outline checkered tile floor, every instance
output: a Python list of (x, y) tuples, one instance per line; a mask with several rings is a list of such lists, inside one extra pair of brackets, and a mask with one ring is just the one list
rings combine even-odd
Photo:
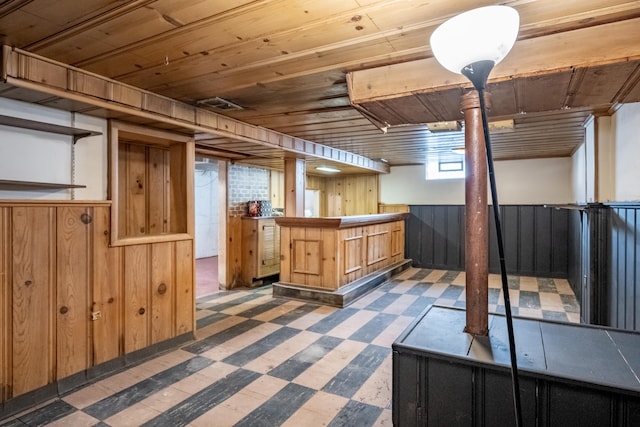
[[(197, 300), (197, 340), (125, 371), (108, 377), (30, 411), (5, 420), (1, 425), (121, 426), (391, 426), (391, 344), (419, 313), (431, 304), (465, 306), (465, 274), (461, 272), (410, 268), (346, 308), (340, 309), (296, 301), (272, 298), (270, 286), (251, 290), (222, 292)], [(514, 315), (574, 322), (579, 322), (579, 306), (566, 280), (511, 276), (508, 281)], [(491, 274), (489, 284), (490, 312), (504, 312), (499, 276)]]

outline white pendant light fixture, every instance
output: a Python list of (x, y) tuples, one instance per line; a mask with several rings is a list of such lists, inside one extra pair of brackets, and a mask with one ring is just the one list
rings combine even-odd
[(430, 40), (431, 49), (435, 57), (442, 66), (455, 73), (463, 74), (476, 83), (468, 74), (484, 74), (484, 84), (491, 69), (505, 57), (514, 45), (519, 30), (519, 16), (516, 10), (507, 6), (488, 6), (467, 11), (444, 22), (433, 33)]

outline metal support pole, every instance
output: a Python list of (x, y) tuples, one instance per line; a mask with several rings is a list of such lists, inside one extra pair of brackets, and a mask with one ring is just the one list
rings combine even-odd
[(487, 191), (487, 169), (486, 152), (480, 103), (477, 91), (470, 91), (463, 96), (461, 105), (465, 122), (465, 165), (466, 169), (465, 190), (465, 260), (466, 282), (466, 323), (465, 332), (475, 335), (488, 335), (488, 214)]

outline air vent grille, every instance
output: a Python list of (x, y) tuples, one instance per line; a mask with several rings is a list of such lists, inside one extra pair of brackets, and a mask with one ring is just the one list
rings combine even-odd
[(227, 111), (232, 110), (241, 110), (245, 109), (241, 106), (228, 100), (218, 97), (211, 97), (213, 98), (208, 98), (197, 101), (197, 104), (207, 106), (215, 109)]

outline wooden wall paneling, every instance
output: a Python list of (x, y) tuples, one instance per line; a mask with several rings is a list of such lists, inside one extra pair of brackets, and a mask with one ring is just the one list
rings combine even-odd
[(291, 227), (280, 227), (280, 258), (281, 262), (280, 267), (280, 281), (286, 283), (292, 283), (292, 277), (291, 279), (292, 271), (292, 258), (293, 254), (292, 249), (289, 245), (289, 242), (291, 242)]
[[(545, 276), (549, 276), (553, 272), (554, 252), (560, 253), (560, 250), (555, 248), (555, 243), (561, 242), (554, 242), (553, 229), (554, 222), (552, 217), (554, 211), (550, 209), (538, 209), (530, 206), (526, 213), (521, 211), (520, 221), (521, 225), (519, 228), (523, 235), (521, 239), (522, 243), (519, 249), (520, 257), (520, 263), (514, 271), (520, 271), (528, 275), (540, 274)], [(533, 261), (532, 266), (522, 262), (527, 254)], [(531, 219), (535, 222), (530, 226), (535, 228), (529, 231), (526, 227)], [(559, 211), (554, 214), (561, 213)]]
[(220, 220), (218, 224), (218, 263), (219, 267), (218, 276), (218, 282), (220, 290), (230, 289), (230, 279), (229, 248), (230, 244), (228, 235), (229, 229), (228, 219), (229, 215), (227, 191), (228, 193), (228, 163), (225, 161), (218, 161), (218, 214)]
[(306, 176), (306, 163), (304, 159), (290, 158), (284, 158), (285, 202), (285, 216), (304, 216), (304, 195)]
[(405, 221), (398, 221), (393, 224), (392, 233), (391, 254), (393, 262), (397, 262), (403, 260), (405, 257), (405, 232), (406, 226)]
[[(339, 271), (338, 267), (341, 261), (340, 255), (340, 251), (338, 251), (336, 236), (337, 236), (337, 232), (333, 230), (322, 229), (321, 241), (322, 259), (322, 275), (323, 281), (319, 287), (330, 289), (333, 288), (335, 283), (339, 283)], [(281, 228), (283, 231), (285, 228)]]
[(377, 224), (369, 227), (369, 229), (366, 235), (366, 260), (365, 264), (367, 274), (377, 269), (376, 265), (389, 260), (390, 255), (391, 241), (391, 224)]
[[(304, 238), (304, 266), (306, 270), (306, 284), (315, 287), (322, 287), (323, 283), (322, 277), (323, 275), (323, 264), (322, 259), (324, 255), (322, 236), (322, 230), (318, 228), (307, 228)], [(298, 249), (295, 249), (296, 257), (296, 261), (299, 254)], [(294, 242), (294, 247), (302, 243), (299, 241)]]
[(174, 328), (175, 326), (175, 287), (173, 270), (174, 252), (174, 242), (165, 242), (150, 244), (151, 258), (150, 283), (149, 281), (151, 297), (151, 338), (150, 343), (153, 344), (166, 340), (175, 336)]
[(341, 285), (355, 280), (360, 273), (358, 272), (363, 269), (366, 264), (365, 254), (364, 251), (365, 245), (363, 231), (362, 227), (355, 227), (339, 231), (340, 236), (339, 241), (344, 247), (344, 258), (343, 263), (341, 266)]
[(118, 170), (119, 176), (118, 203), (119, 231), (119, 235), (128, 237), (143, 236), (147, 235), (146, 220), (146, 197), (147, 192), (146, 165), (146, 150), (144, 146), (133, 144), (122, 144), (119, 153), (119, 166)]
[(10, 382), (13, 388), (11, 398), (43, 386), (54, 380), (54, 359), (56, 346), (54, 328), (55, 286), (55, 209), (46, 207), (13, 207), (11, 216), (12, 252), (12, 338)]
[(227, 256), (226, 272), (227, 278), (227, 289), (242, 285), (242, 221), (240, 216), (228, 216), (228, 212), (224, 212), (227, 219), (227, 238), (226, 242)]
[(378, 206), (378, 213), (383, 213), (410, 212), (409, 205), (405, 204), (393, 204), (379, 203)]
[(334, 177), (326, 178), (326, 195), (328, 207), (328, 211), (326, 216), (342, 216), (372, 214), (378, 212), (378, 179), (377, 175), (355, 175), (357, 176)]
[(501, 206), (502, 225), (505, 254), (505, 263), (507, 272), (513, 272), (518, 271), (518, 251), (519, 247), (518, 242), (519, 230), (518, 211), (516, 206)]
[(335, 178), (327, 178), (326, 181), (327, 203), (327, 216), (344, 216), (345, 214), (343, 208), (343, 194), (342, 181)]
[(147, 147), (146, 171), (145, 175), (147, 179), (145, 184), (147, 201), (146, 204), (148, 206), (146, 223), (148, 229), (146, 233), (150, 235), (167, 234), (171, 219), (169, 209), (171, 193), (167, 184), (169, 181), (169, 151), (163, 148), (151, 147)]
[(147, 347), (150, 343), (150, 333), (149, 328), (150, 324), (149, 287), (149, 245), (131, 245), (124, 247), (124, 282), (123, 286), (124, 292), (124, 352), (129, 353)]
[(568, 215), (568, 259), (567, 257), (568, 271), (567, 278), (582, 309), (583, 306), (581, 302), (582, 295), (581, 294), (583, 283), (582, 266), (584, 257), (582, 251), (582, 232), (583, 212), (578, 210), (569, 210)]
[(311, 275), (319, 275), (321, 266), (319, 258), (321, 250), (320, 248), (321, 242), (317, 239), (308, 238), (306, 228), (299, 228), (291, 230), (291, 279), (292, 282), (307, 285)]
[(110, 235), (110, 209), (106, 207), (94, 207), (93, 244), (93, 281), (91, 311), (92, 315), (91, 320), (93, 346), (93, 364), (96, 365), (113, 359), (123, 354), (123, 273), (123, 247), (109, 247)]
[(258, 241), (258, 234), (259, 220), (247, 217), (241, 217), (242, 237), (242, 242), (241, 240), (242, 252), (241, 264), (242, 270), (242, 281), (246, 286), (250, 286), (252, 283), (254, 278), (258, 278), (258, 260), (257, 253), (259, 244)]
[(465, 227), (464, 210), (464, 206), (447, 205), (444, 214), (446, 218), (446, 264), (460, 266), (456, 269), (464, 270), (464, 233)]
[(424, 206), (410, 206), (409, 211), (410, 213), (407, 222), (405, 250), (407, 257), (413, 260), (412, 264), (417, 267), (423, 267), (424, 258), (422, 253), (423, 241), (425, 238), (423, 235), (422, 218), (423, 212), (427, 208)]
[(528, 275), (532, 275), (536, 270), (536, 265), (541, 265), (545, 264), (550, 267), (550, 251), (546, 253), (549, 255), (545, 258), (543, 254), (538, 258), (533, 251), (540, 249), (540, 238), (536, 239), (536, 229), (544, 223), (550, 222), (550, 210), (542, 210), (537, 213), (534, 206), (518, 206), (518, 229), (520, 234), (518, 238), (518, 246), (517, 251), (513, 253), (517, 255), (517, 271), (524, 272), (529, 272)]
[(195, 232), (194, 211), (194, 175), (195, 153), (195, 144), (192, 139), (186, 142), (173, 143), (169, 148), (170, 156), (170, 177), (169, 188), (170, 196), (170, 225), (169, 232), (174, 233), (186, 233), (193, 236)]
[(569, 264), (568, 263), (569, 243), (567, 238), (569, 231), (569, 211), (564, 209), (559, 210), (555, 209), (549, 209), (539, 205), (536, 209), (549, 211), (551, 218), (551, 224), (550, 235), (552, 240), (550, 262), (551, 262), (550, 275), (554, 277), (561, 277), (566, 278), (568, 275)]
[[(270, 197), (273, 208), (280, 208), (284, 209), (284, 173), (279, 171), (272, 170), (270, 173)], [(307, 177), (307, 185), (308, 187), (309, 178), (311, 177)]]
[(174, 281), (175, 285), (175, 332), (177, 335), (195, 331), (195, 273), (194, 244), (193, 240), (175, 241), (175, 277)]
[(60, 379), (89, 368), (91, 356), (89, 320), (90, 314), (91, 267), (92, 225), (86, 221), (92, 221), (93, 211), (91, 207), (78, 206), (76, 207), (58, 207), (56, 214), (56, 261), (57, 283), (56, 326), (56, 379)]
[(432, 252), (434, 260), (434, 264), (440, 268), (442, 268), (447, 265), (447, 256), (449, 252), (448, 244), (449, 242), (449, 234), (450, 230), (449, 226), (451, 223), (448, 215), (449, 211), (448, 206), (436, 206), (434, 209), (433, 225), (434, 227)]
[(420, 265), (423, 267), (430, 266), (435, 266), (434, 253), (434, 206), (423, 206), (418, 211), (419, 227), (421, 232), (420, 235), (419, 250), (420, 258), (422, 261)]
[(601, 302), (608, 314), (608, 326), (631, 330), (640, 330), (640, 304), (637, 297), (640, 292), (639, 286), (640, 260), (640, 208), (634, 207), (617, 206), (612, 209), (610, 231), (611, 247), (609, 257), (610, 269), (607, 289), (601, 294)]
[(10, 330), (12, 309), (11, 306), (11, 286), (9, 279), (11, 276), (10, 266), (11, 242), (9, 238), (10, 232), (8, 228), (9, 222), (10, 208), (0, 207), (0, 402), (3, 402), (9, 398), (10, 393), (9, 378), (11, 362), (10, 346), (11, 334)]

